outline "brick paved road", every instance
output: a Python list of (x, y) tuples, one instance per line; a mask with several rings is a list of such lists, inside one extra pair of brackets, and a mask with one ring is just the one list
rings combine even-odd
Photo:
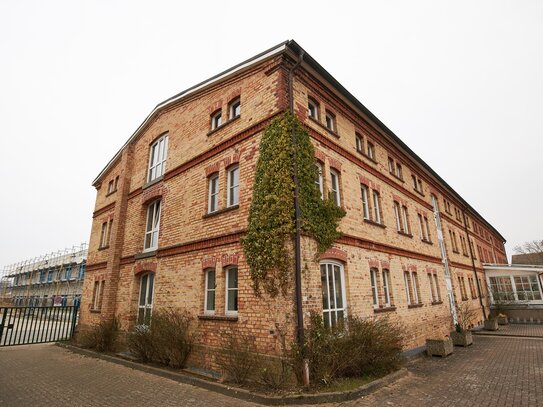
[[(256, 405), (183, 384), (104, 361), (81, 356), (51, 345), (33, 345), (0, 349), (0, 406), (210, 406), (230, 406), (243, 407)], [(455, 348), (455, 353), (447, 359), (425, 358), (411, 364), (409, 376), (390, 386), (362, 399), (335, 404), (342, 407), (369, 406), (543, 406), (543, 339), (476, 336), (474, 345), (469, 348)]]
[(543, 324), (511, 324), (507, 325), (500, 325), (498, 331), (489, 331), (481, 330), (476, 333), (479, 335), (486, 335), (509, 336), (538, 337), (543, 338)]

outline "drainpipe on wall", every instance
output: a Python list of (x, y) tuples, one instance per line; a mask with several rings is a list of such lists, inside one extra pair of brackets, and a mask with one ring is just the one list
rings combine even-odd
[(484, 319), (485, 321), (487, 318), (487, 316), (482, 298), (481, 288), (480, 285), (475, 264), (473, 253), (473, 249), (471, 243), (469, 232), (467, 226), (465, 209), (462, 209), (464, 228), (465, 232), (467, 236), (467, 243), (469, 250), (473, 270), (477, 287), (479, 298), (479, 300), (481, 307)]
[[(299, 195), (299, 186), (297, 162), (297, 139), (295, 129), (293, 125), (292, 130), (292, 142), (294, 146), (294, 166), (293, 171), (294, 193), (295, 219), (295, 293), (297, 316), (297, 342), (303, 358), (303, 382), (304, 386), (309, 386), (309, 370), (308, 361), (305, 357), (304, 325), (303, 320), (302, 291), (301, 266), (301, 235), (300, 218)], [(289, 83), (289, 106), (290, 112), (294, 117), (294, 101), (293, 88), (294, 72), (300, 65), (303, 59), (304, 51), (301, 49), (298, 61), (295, 64), (289, 71), (288, 81)]]

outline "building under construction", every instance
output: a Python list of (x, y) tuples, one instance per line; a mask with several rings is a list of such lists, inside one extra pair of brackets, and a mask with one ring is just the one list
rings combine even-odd
[(53, 306), (80, 305), (82, 286), (86, 268), (87, 252), (87, 243), (60, 251), (51, 253), (7, 266), (3, 270), (0, 287), (2, 291), (1, 295), (3, 302), (7, 302), (17, 306)]

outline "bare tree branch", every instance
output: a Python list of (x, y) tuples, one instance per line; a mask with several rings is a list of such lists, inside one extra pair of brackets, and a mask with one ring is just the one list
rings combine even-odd
[(543, 252), (543, 239), (541, 240), (535, 240), (527, 242), (521, 245), (516, 246), (513, 250), (518, 254), (522, 254), (539, 253)]

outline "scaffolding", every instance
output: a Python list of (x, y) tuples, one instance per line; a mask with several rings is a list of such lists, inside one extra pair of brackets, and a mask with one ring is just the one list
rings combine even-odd
[[(52, 295), (49, 299), (55, 304), (59, 301), (62, 306), (66, 302), (67, 294), (59, 295), (64, 286), (70, 287), (70, 283), (80, 285), (85, 271), (88, 248), (87, 242), (82, 244), (22, 261), (4, 267), (0, 279), (0, 302), (15, 302), (15, 305), (32, 305), (44, 300), (36, 291), (41, 288), (41, 292), (44, 292), (43, 288), (48, 287)], [(78, 293), (71, 289), (70, 294), (72, 302), (82, 293)], [(73, 276), (74, 266), (79, 266), (79, 272), (77, 276)]]

